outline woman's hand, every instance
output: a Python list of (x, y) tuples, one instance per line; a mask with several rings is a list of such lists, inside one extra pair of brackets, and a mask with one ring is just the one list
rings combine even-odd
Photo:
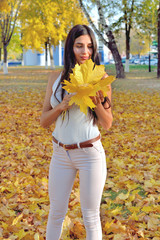
[(59, 105), (62, 111), (64, 111), (71, 108), (73, 106), (71, 105), (70, 107), (69, 103), (72, 96), (72, 94), (67, 95), (69, 94), (65, 95), (63, 99), (63, 100)]
[(104, 102), (104, 98), (103, 93), (100, 89), (97, 93), (96, 91), (96, 95), (98, 96), (90, 97), (95, 105), (102, 104), (100, 103)]
[[(102, 106), (102, 102), (104, 102), (104, 98), (103, 93), (102, 91), (98, 91), (96, 97), (91, 97), (91, 98), (93, 102), (96, 106), (94, 109), (95, 112), (97, 116), (98, 120), (98, 121), (105, 130), (108, 130), (112, 125), (113, 118), (111, 108), (112, 107), (108, 108), (108, 104), (107, 100)], [(109, 90), (106, 94), (110, 101), (111, 103), (111, 85), (109, 85)]]

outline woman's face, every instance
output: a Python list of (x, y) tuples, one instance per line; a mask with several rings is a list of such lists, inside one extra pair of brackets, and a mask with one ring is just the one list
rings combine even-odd
[(93, 53), (93, 45), (91, 39), (89, 35), (81, 35), (80, 37), (76, 38), (73, 46), (73, 50), (76, 60), (77, 63), (80, 64), (84, 63), (87, 59), (90, 59)]

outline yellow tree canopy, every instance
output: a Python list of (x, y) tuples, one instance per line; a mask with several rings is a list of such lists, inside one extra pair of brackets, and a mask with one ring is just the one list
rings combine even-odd
[[(0, 0), (0, 46), (1, 48), (3, 43), (6, 49), (9, 44), (15, 29), (17, 19), (19, 12), (19, 10), (22, 0)], [(8, 55), (6, 54), (5, 54), (6, 56)], [(5, 60), (6, 62), (6, 59)]]
[(0, 18), (2, 13), (6, 13), (9, 12), (11, 7), (10, 6), (8, 1), (6, 0), (1, 0), (0, 3)]
[(55, 46), (59, 44), (59, 40), (64, 40), (66, 36), (68, 31), (71, 27), (73, 25), (80, 23), (88, 23), (81, 11), (77, 1), (70, 1), (68, 0), (64, 1), (40, 0), (24, 0), (21, 9), (20, 18), (22, 29), (22, 43), (25, 48), (29, 48), (41, 51), (44, 46), (44, 43), (50, 39), (52, 44)]

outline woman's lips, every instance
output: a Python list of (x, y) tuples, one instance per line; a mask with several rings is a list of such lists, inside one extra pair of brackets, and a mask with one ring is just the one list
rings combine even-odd
[(89, 58), (87, 57), (81, 57), (82, 60), (87, 60)]

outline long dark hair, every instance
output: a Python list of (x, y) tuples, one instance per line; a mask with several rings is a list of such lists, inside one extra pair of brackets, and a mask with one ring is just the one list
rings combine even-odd
[[(80, 25), (75, 25), (70, 31), (68, 34), (65, 44), (64, 53), (64, 69), (63, 69), (60, 81), (55, 91), (54, 95), (58, 101), (59, 101), (56, 96), (57, 89), (58, 89), (61, 83), (63, 86), (63, 80), (65, 79), (69, 81), (69, 76), (71, 72), (72, 74), (72, 69), (74, 68), (76, 63), (76, 59), (73, 50), (73, 46), (76, 38), (80, 37), (82, 35), (89, 35), (91, 39), (93, 51), (91, 58), (93, 62), (97, 65), (100, 65), (100, 61), (98, 52), (97, 51), (97, 44), (95, 36), (92, 30), (86, 25), (82, 25), (78, 24)], [(97, 116), (95, 112), (95, 111), (89, 108), (89, 114), (92, 119), (94, 124), (97, 123)], [(108, 97), (107, 97), (104, 99), (103, 106), (106, 101), (108, 104), (108, 108), (112, 107), (110, 101)], [(62, 89), (61, 96), (61, 97), (63, 101), (65, 89)]]

